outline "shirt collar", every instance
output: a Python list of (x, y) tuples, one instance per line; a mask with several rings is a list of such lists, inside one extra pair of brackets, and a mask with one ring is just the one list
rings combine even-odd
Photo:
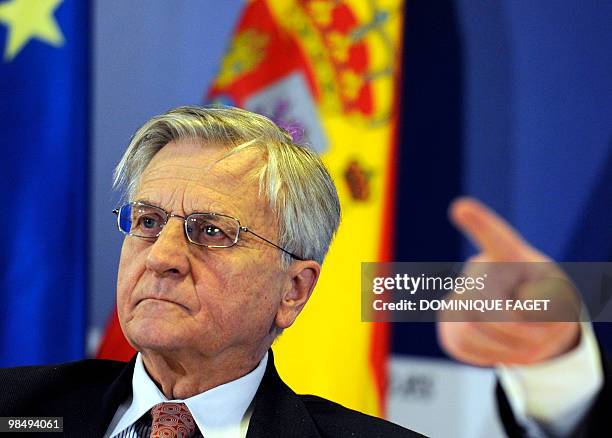
[(268, 352), (262, 359), (257, 367), (252, 371), (244, 376), (183, 400), (176, 399), (168, 400), (155, 384), (146, 371), (140, 353), (137, 354), (132, 381), (132, 401), (110, 436), (114, 436), (133, 424), (156, 404), (169, 401), (186, 403), (199, 429), (204, 433), (216, 429), (222, 430), (232, 427), (239, 426), (260, 385), (267, 365)]

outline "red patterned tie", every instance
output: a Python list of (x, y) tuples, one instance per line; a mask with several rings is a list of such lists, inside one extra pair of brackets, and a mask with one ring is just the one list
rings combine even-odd
[(156, 405), (151, 409), (152, 423), (150, 438), (189, 438), (194, 436), (196, 429), (196, 425), (190, 411), (184, 403), (161, 403)]

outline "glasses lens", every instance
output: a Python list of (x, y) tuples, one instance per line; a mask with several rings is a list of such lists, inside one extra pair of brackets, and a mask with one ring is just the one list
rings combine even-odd
[(229, 247), (235, 244), (237, 240), (240, 225), (236, 219), (220, 215), (212, 214), (192, 214), (187, 218), (186, 229), (189, 240), (196, 244), (203, 245), (210, 247)]
[(158, 236), (166, 222), (166, 214), (160, 209), (151, 206), (141, 205), (137, 203), (131, 203), (125, 205), (120, 208), (118, 220), (119, 228), (125, 233), (140, 237), (148, 237), (153, 238)]

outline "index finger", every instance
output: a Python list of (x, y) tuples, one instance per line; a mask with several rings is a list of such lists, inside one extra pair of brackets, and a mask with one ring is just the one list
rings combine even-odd
[(502, 261), (522, 261), (532, 257), (533, 250), (520, 234), (501, 217), (476, 199), (465, 197), (454, 200), (449, 209), (449, 215), (451, 220), (482, 252), (493, 260)]

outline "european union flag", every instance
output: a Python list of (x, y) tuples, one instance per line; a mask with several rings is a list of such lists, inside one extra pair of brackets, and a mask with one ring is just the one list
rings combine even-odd
[(0, 205), (3, 210), (0, 216), (0, 366), (58, 362), (81, 358), (84, 354), (86, 313), (87, 158), (88, 140), (88, 2), (77, 0), (7, 0), (0, 2)]

